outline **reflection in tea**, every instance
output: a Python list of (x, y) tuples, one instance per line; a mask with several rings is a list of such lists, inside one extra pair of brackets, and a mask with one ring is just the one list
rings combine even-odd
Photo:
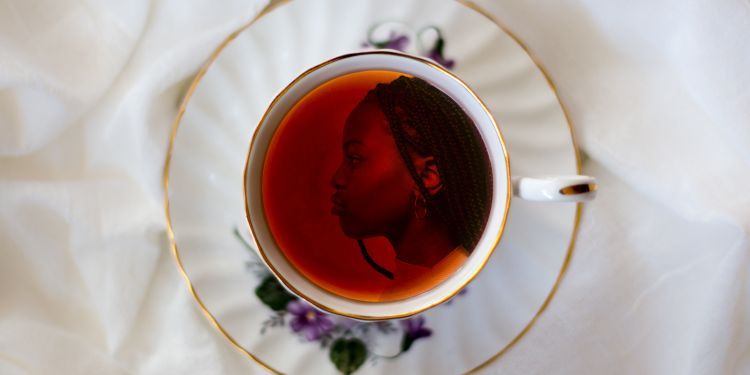
[[(482, 235), (489, 211), (492, 178), (486, 149), (472, 121), (450, 97), (423, 80), (395, 72), (367, 71), (342, 76), (320, 86), (301, 99), (283, 120), (271, 143), (263, 170), (263, 195), (264, 207), (273, 235), (284, 254), (299, 271), (322, 288), (349, 298), (366, 301), (391, 301), (410, 297), (428, 290), (445, 280), (461, 266)], [(327, 203), (330, 212), (325, 218), (320, 211), (320, 200)], [(328, 191), (320, 183), (327, 175)]]

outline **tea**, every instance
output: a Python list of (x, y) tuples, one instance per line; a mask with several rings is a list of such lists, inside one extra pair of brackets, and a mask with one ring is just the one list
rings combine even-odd
[(492, 178), (486, 149), (472, 121), (448, 96), (421, 80), (398, 72), (375, 70), (342, 75), (319, 86), (299, 100), (283, 119), (271, 140), (262, 171), (262, 200), (269, 227), (278, 246), (293, 266), (313, 283), (328, 291), (354, 300), (376, 302), (400, 300), (425, 292), (445, 280), (464, 263), (484, 229), (491, 201)]

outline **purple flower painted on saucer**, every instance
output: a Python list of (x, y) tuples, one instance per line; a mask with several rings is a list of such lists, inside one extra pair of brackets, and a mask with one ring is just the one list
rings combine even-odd
[(420, 316), (413, 318), (405, 319), (400, 322), (403, 329), (403, 335), (401, 345), (401, 351), (399, 355), (409, 350), (414, 342), (422, 338), (428, 337), (432, 335), (432, 330), (426, 327), (425, 326), (425, 319)]
[(296, 300), (288, 303), (286, 309), (293, 316), (289, 324), (294, 332), (303, 335), (309, 341), (314, 341), (318, 340), (324, 335), (331, 331), (335, 326), (330, 317), (319, 311), (312, 306), (300, 300)]
[(382, 49), (392, 49), (400, 51), (405, 51), (410, 41), (409, 37), (405, 34), (399, 34), (392, 30), (387, 40), (385, 41), (378, 42), (371, 40), (367, 42), (363, 43), (363, 47), (367, 47), (371, 46), (375, 48)]
[(428, 337), (432, 335), (432, 330), (424, 326), (425, 322), (424, 318), (420, 316), (415, 318), (406, 319), (401, 321), (401, 324), (404, 330), (405, 335), (412, 339), (412, 340), (416, 340), (421, 338)]
[[(449, 70), (454, 68), (456, 61), (445, 57), (444, 52), (444, 48), (446, 43), (441, 30), (435, 26), (427, 26), (417, 32), (416, 38), (422, 47), (421, 54)], [(387, 27), (399, 27), (399, 30), (403, 30), (404, 24), (399, 24), (393, 25), (393, 23), (386, 22), (373, 26), (368, 33), (367, 41), (362, 43), (362, 47), (372, 47), (378, 49), (394, 49), (405, 53), (411, 41), (409, 34), (402, 31), (391, 30), (388, 37), (377, 41), (373, 36), (376, 29)], [(426, 33), (432, 33), (434, 36), (434, 41), (429, 42), (423, 41), (422, 37)], [(424, 45), (429, 43), (429, 46)]]
[(434, 50), (432, 50), (432, 51), (428, 53), (427, 57), (433, 60), (447, 69), (452, 69), (455, 65), (455, 60), (451, 59), (447, 59), (443, 57), (442, 51)]
[(384, 46), (379, 48), (386, 48), (393, 49), (401, 51), (405, 50), (410, 41), (407, 35), (399, 35), (394, 32), (392, 32), (390, 36), (389, 40)]
[(440, 29), (434, 26), (430, 26), (422, 30), (420, 34), (431, 30), (436, 33), (436, 39), (434, 45), (427, 51), (426, 56), (441, 65), (447, 69), (452, 69), (455, 65), (455, 60), (446, 58), (444, 55), (445, 40)]

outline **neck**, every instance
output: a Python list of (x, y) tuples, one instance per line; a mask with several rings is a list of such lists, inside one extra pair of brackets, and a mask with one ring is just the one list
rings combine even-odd
[(402, 231), (388, 236), (387, 237), (395, 251), (397, 260), (410, 264), (428, 267), (432, 267), (444, 258), (457, 246), (448, 234), (448, 229), (441, 222), (429, 218), (419, 219), (412, 217)]

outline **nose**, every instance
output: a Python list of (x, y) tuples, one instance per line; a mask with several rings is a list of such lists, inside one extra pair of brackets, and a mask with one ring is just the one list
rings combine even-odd
[(341, 164), (334, 173), (332, 177), (331, 176), (330, 184), (334, 189), (339, 190), (344, 188), (345, 186), (346, 180), (342, 166)]

